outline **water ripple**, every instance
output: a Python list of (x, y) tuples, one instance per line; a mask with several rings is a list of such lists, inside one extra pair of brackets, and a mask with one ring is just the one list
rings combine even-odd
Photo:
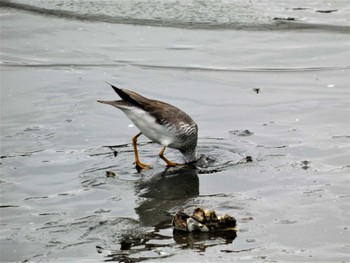
[[(326, 14), (339, 10), (321, 10), (309, 8), (305, 8), (300, 15), (300, 10), (292, 6), (288, 8), (282, 8), (272, 4), (268, 6), (264, 3), (249, 1), (209, 1), (195, 0), (190, 2), (179, 0), (175, 4), (171, 1), (65, 1), (59, 0), (47, 1), (39, 0), (25, 1), (21, 0), (11, 1), (1, 0), (0, 7), (10, 8), (42, 15), (93, 22), (99, 22), (153, 26), (185, 28), (192, 29), (209, 29), (262, 30), (288, 30), (290, 29), (301, 30), (309, 29), (333, 32), (348, 33), (350, 28), (345, 21), (341, 24), (332, 24), (332, 20), (325, 24), (313, 22), (315, 14)], [(337, 12), (342, 20), (346, 20), (340, 15), (344, 12)], [(293, 2), (284, 4), (294, 5)], [(309, 21), (304, 20), (306, 15)], [(278, 18), (274, 14), (279, 14)], [(325, 19), (319, 19), (321, 22)]]
[(279, 68), (275, 67), (240, 67), (218, 66), (194, 65), (170, 65), (152, 64), (140, 63), (128, 61), (116, 61), (116, 63), (74, 63), (76, 62), (68, 63), (29, 63), (6, 61), (1, 62), (0, 64), (10, 67), (17, 67), (40, 68), (79, 68), (102, 67), (112, 68), (116, 67), (129, 66), (133, 66), (147, 69), (164, 70), (195, 71), (200, 71), (207, 72), (205, 71), (220, 72), (244, 72), (248, 73), (261, 72), (267, 73), (286, 72), (303, 72), (322, 71), (345, 70), (350, 70), (350, 65), (341, 65), (321, 66), (299, 67), (283, 67)]

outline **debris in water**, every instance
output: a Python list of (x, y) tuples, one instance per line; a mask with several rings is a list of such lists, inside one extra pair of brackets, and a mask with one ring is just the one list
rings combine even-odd
[(286, 18), (282, 17), (274, 17), (273, 20), (280, 21), (294, 21), (298, 19), (291, 17), (284, 17)]
[(246, 161), (247, 162), (252, 162), (253, 160), (251, 156), (247, 156), (245, 157)]
[(112, 171), (106, 171), (106, 177), (114, 177), (117, 175)]
[(260, 88), (253, 88), (252, 90), (258, 94), (259, 94), (260, 90)]
[(229, 131), (229, 133), (237, 136), (250, 136), (254, 134), (254, 132), (252, 132), (247, 129), (245, 130), (237, 130)]
[(236, 227), (237, 223), (235, 218), (226, 214), (222, 216), (217, 216), (215, 211), (201, 208), (195, 208), (191, 216), (186, 214), (183, 209), (178, 211), (173, 218), (172, 223), (173, 227), (177, 230), (188, 232), (208, 232), (231, 231), (237, 231)]
[(335, 9), (333, 10), (317, 10), (314, 12), (322, 13), (326, 13), (326, 14), (334, 12), (335, 12), (339, 11)]
[(301, 162), (301, 167), (302, 169), (307, 170), (310, 168), (310, 162), (306, 160), (305, 160)]

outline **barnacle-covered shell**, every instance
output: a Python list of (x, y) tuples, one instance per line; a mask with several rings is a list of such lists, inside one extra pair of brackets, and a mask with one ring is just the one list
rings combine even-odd
[(237, 224), (237, 222), (235, 218), (226, 214), (223, 216), (218, 217), (218, 227), (219, 229), (228, 230), (236, 230), (235, 228)]
[(191, 217), (187, 219), (187, 228), (189, 232), (199, 231), (202, 232), (209, 232), (209, 228), (204, 224), (201, 223)]
[(215, 211), (201, 208), (195, 208), (191, 216), (186, 214), (183, 209), (179, 210), (175, 215), (172, 223), (175, 229), (185, 231), (191, 232), (195, 231), (202, 232), (232, 231), (236, 231), (236, 219), (233, 217), (228, 215), (218, 216), (216, 215)]
[(214, 223), (218, 221), (217, 218), (215, 211), (211, 210), (207, 210), (205, 209), (204, 211), (206, 222), (210, 223)]
[(205, 223), (206, 219), (205, 213), (204, 209), (200, 208), (195, 208), (191, 217), (201, 223)]
[(172, 223), (173, 227), (178, 230), (187, 231), (188, 231), (187, 224), (187, 220), (189, 217), (190, 216), (186, 214), (183, 209), (182, 209), (178, 211), (173, 218)]

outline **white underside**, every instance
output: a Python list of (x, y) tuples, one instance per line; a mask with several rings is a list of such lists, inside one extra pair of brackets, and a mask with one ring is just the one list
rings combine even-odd
[(161, 125), (157, 123), (155, 119), (143, 110), (138, 108), (120, 107), (120, 108), (135, 125), (142, 133), (144, 135), (153, 141), (164, 146), (167, 146), (173, 142), (172, 137), (168, 129)]

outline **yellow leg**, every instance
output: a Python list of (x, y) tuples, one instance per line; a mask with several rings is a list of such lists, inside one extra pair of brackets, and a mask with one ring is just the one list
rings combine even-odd
[(166, 148), (166, 146), (164, 146), (160, 152), (159, 155), (159, 157), (167, 163), (167, 166), (175, 166), (179, 164), (172, 162), (169, 160), (164, 156), (164, 152)]
[(136, 135), (137, 136), (132, 137), (132, 141), (133, 145), (135, 158), (136, 168), (139, 169), (148, 169), (150, 165), (141, 163), (138, 156), (137, 143), (137, 138), (142, 134), (141, 132)]

